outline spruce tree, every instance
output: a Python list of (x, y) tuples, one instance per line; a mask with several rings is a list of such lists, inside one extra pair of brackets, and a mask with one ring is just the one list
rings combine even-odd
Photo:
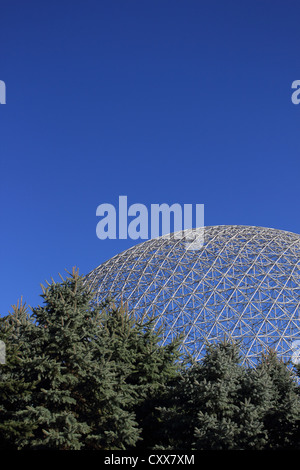
[(161, 418), (164, 422), (163, 431), (159, 448), (171, 448), (209, 450), (250, 449), (262, 449), (265, 445), (267, 436), (264, 427), (263, 419), (265, 406), (269, 399), (269, 385), (264, 374), (250, 372), (241, 362), (241, 357), (238, 344), (225, 341), (217, 344), (208, 344), (203, 360), (193, 365), (184, 372), (181, 378), (174, 387), (169, 402), (169, 406), (161, 409)]
[(21, 341), (21, 337), (22, 331), (31, 325), (26, 305), (22, 303), (22, 300), (12, 307), (13, 313), (1, 318), (0, 319), (0, 338), (5, 345), (6, 352), (4, 364), (0, 364), (0, 450), (16, 450), (18, 447), (17, 443), (21, 439), (31, 437), (35, 426), (33, 422), (27, 421), (25, 424), (20, 417), (21, 410), (29, 403), (34, 384), (25, 381), (22, 360), (25, 349)]
[(134, 448), (140, 440), (145, 447), (147, 438), (151, 439), (152, 427), (156, 422), (155, 406), (170, 379), (177, 375), (178, 341), (162, 347), (160, 335), (153, 327), (153, 319), (143, 319), (139, 321), (122, 305), (117, 307), (109, 301), (99, 306), (95, 302), (95, 294), (75, 269), (60, 283), (53, 282), (42, 288), (43, 305), (33, 309), (30, 316), (23, 308), (15, 310), (3, 324), (2, 336), (9, 344), (9, 364), (1, 370), (0, 403), (1, 411), (0, 420), (1, 446), (21, 449), (55, 449), (59, 450), (100, 449), (119, 449)]
[[(250, 433), (250, 439), (253, 440), (259, 427), (257, 420), (253, 423), (247, 423), (248, 417), (257, 418), (253, 414), (254, 408), (250, 401), (244, 395), (244, 385), (246, 374), (246, 369), (241, 364), (241, 356), (238, 348), (235, 344), (227, 343), (226, 341), (216, 345), (209, 345), (207, 349), (207, 353), (203, 361), (198, 381), (200, 380), (198, 389), (201, 396), (201, 402), (195, 423), (194, 436), (195, 440), (194, 445), (196, 449), (213, 449), (222, 450), (243, 448), (246, 442), (240, 442), (242, 432), (244, 437)], [(243, 431), (246, 422), (248, 426), (247, 431)]]
[(300, 421), (300, 407), (299, 386), (297, 382), (296, 377), (288, 363), (278, 358), (276, 351), (270, 350), (262, 355), (261, 360), (256, 369), (262, 371), (271, 383), (271, 396), (268, 405), (265, 410), (264, 421), (264, 426), (268, 436), (268, 440), (265, 448), (268, 450), (278, 450), (299, 449), (299, 439), (300, 435), (299, 431)]
[(92, 304), (94, 294), (84, 284), (84, 279), (75, 270), (61, 283), (53, 282), (43, 289), (44, 305), (33, 309), (32, 316), (35, 326), (26, 337), (31, 349), (31, 357), (27, 359), (23, 365), (27, 380), (37, 384), (31, 395), (31, 404), (22, 411), (23, 422), (34, 422), (36, 426), (33, 437), (23, 439), (19, 444), (19, 448), (74, 450), (89, 448), (98, 449), (122, 449), (137, 442), (139, 432), (133, 414), (126, 409), (127, 394), (126, 386), (120, 382), (116, 365), (111, 358), (112, 351), (110, 337), (103, 325), (103, 316), (100, 309)]
[(179, 369), (179, 361), (180, 357), (179, 348), (182, 339), (178, 338), (165, 345), (161, 346), (161, 330), (154, 328), (155, 317), (136, 318), (133, 312), (128, 311), (127, 305), (122, 304), (117, 307), (113, 302), (107, 302), (105, 308), (106, 315), (105, 326), (111, 340), (111, 354), (110, 359), (114, 361), (118, 370), (117, 375), (122, 383), (127, 385), (127, 396), (126, 409), (134, 413), (140, 430), (140, 438), (134, 446), (140, 448), (151, 447), (156, 440), (155, 431), (158, 425), (158, 417), (156, 408), (163, 398), (169, 383), (177, 377)]

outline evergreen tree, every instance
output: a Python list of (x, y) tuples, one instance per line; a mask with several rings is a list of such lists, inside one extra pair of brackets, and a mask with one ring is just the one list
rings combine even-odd
[(161, 408), (161, 417), (164, 422), (163, 431), (159, 448), (201, 449), (262, 449), (266, 442), (267, 437), (263, 422), (264, 410), (269, 398), (271, 384), (266, 380), (265, 374), (251, 371), (241, 364), (241, 358), (238, 345), (225, 341), (220, 343), (208, 345), (205, 356), (202, 361), (193, 365), (183, 373), (181, 378), (173, 388), (169, 407)]
[(29, 401), (34, 384), (26, 382), (24, 378), (21, 356), (24, 346), (20, 343), (21, 330), (30, 324), (26, 305), (22, 301), (13, 307), (13, 313), (5, 317), (0, 318), (0, 338), (5, 345), (6, 349), (5, 360), (4, 364), (0, 364), (0, 450), (12, 450), (17, 449), (17, 443), (20, 438), (29, 438), (32, 434), (34, 427), (34, 423), (30, 422), (24, 423), (20, 419), (20, 411)]
[[(3, 414), (2, 424), (6, 428), (28, 430), (12, 437), (12, 445), (19, 449), (123, 449), (136, 447), (138, 441), (151, 436), (152, 426), (155, 422), (155, 404), (167, 383), (177, 373), (178, 341), (162, 347), (160, 343), (160, 334), (152, 328), (154, 319), (137, 321), (123, 306), (117, 307), (109, 301), (102, 305), (95, 305), (95, 294), (74, 269), (67, 279), (59, 283), (47, 283), (47, 287), (42, 286), (43, 305), (32, 309), (32, 316), (22, 315), (16, 309), (8, 321), (12, 331), (7, 335), (12, 345), (17, 343), (19, 356), (18, 369), (14, 370), (15, 377), (21, 377), (24, 384), (31, 384), (26, 396), (11, 404), (12, 415)], [(18, 396), (17, 383), (6, 380), (6, 389), (13, 385)]]
[(264, 419), (264, 425), (268, 436), (268, 440), (265, 449), (299, 449), (299, 443), (300, 407), (299, 386), (293, 371), (289, 368), (289, 364), (279, 359), (275, 351), (271, 350), (263, 355), (257, 369), (263, 371), (272, 385), (271, 390), (271, 395), (268, 406), (266, 407)]
[(251, 400), (252, 393), (248, 383), (250, 378), (248, 374), (249, 370), (241, 364), (242, 358), (237, 344), (224, 342), (217, 345), (210, 345), (201, 368), (201, 382), (199, 386), (202, 402), (197, 416), (194, 434), (195, 440), (194, 444), (196, 449), (236, 449), (263, 448), (266, 437), (263, 429), (261, 396), (258, 403), (254, 404)]
[(31, 357), (22, 363), (27, 381), (37, 384), (31, 396), (31, 405), (22, 411), (22, 419), (24, 423), (35, 422), (36, 426), (33, 437), (29, 439), (25, 436), (19, 444), (19, 448), (76, 450), (87, 448), (103, 449), (108, 448), (121, 449), (134, 444), (138, 438), (139, 432), (133, 413), (126, 410), (128, 397), (126, 384), (120, 382), (116, 365), (110, 357), (112, 353), (109, 335), (103, 325), (103, 316), (99, 308), (91, 306), (95, 294), (88, 290), (78, 272), (73, 270), (72, 274), (61, 283), (52, 282), (47, 288), (43, 287), (44, 305), (33, 309), (34, 326), (25, 339), (31, 347)]
[(132, 312), (128, 311), (127, 306), (122, 304), (117, 308), (113, 302), (108, 302), (105, 309), (106, 313), (105, 326), (111, 339), (111, 359), (117, 364), (119, 380), (125, 381), (130, 399), (127, 403), (127, 409), (135, 414), (141, 434), (138, 442), (134, 445), (140, 448), (151, 447), (155, 439), (155, 430), (158, 424), (158, 417), (156, 411), (156, 407), (161, 400), (169, 383), (177, 376), (179, 368), (178, 361), (180, 357), (179, 348), (181, 343), (179, 338), (164, 346), (161, 345), (161, 331), (154, 329), (155, 318), (145, 318), (137, 319)]
[(300, 400), (298, 384), (290, 369), (271, 351), (263, 355), (257, 367), (250, 368), (243, 365), (238, 345), (228, 341), (208, 345), (204, 359), (187, 367), (179, 353), (180, 339), (161, 347), (161, 333), (154, 328), (155, 317), (139, 319), (123, 305), (118, 306), (109, 301), (100, 306), (95, 304), (95, 294), (74, 269), (67, 279), (42, 286), (44, 305), (32, 309), (32, 316), (22, 303), (13, 307), (13, 312), (0, 320), (0, 339), (6, 344), (6, 364), (0, 364), (0, 449), (130, 449), (134, 448), (175, 449), (299, 449)]

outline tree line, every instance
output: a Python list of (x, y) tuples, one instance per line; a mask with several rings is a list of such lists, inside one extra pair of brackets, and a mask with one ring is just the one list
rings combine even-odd
[(165, 345), (161, 345), (161, 332), (153, 327), (154, 319), (138, 319), (123, 305), (107, 301), (100, 305), (94, 304), (95, 294), (84, 282), (76, 269), (64, 279), (42, 286), (43, 304), (30, 310), (21, 301), (15, 305), (10, 313), (0, 318), (0, 340), (6, 344), (6, 362), (0, 365), (0, 450), (129, 450), (134, 449), (179, 450), (257, 450), (300, 449), (300, 407), (299, 368), (292, 369), (277, 357), (275, 351), (266, 351), (254, 368), (243, 365), (238, 344), (225, 340), (215, 344), (208, 344), (203, 359), (197, 362), (186, 361), (180, 354), (181, 337)]

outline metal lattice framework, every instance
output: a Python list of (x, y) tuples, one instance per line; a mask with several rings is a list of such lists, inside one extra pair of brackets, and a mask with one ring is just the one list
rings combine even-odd
[[(183, 231), (181, 236), (164, 236), (141, 243), (108, 260), (87, 275), (87, 280), (97, 292), (97, 303), (108, 297), (127, 302), (129, 308), (139, 316), (146, 314), (157, 316), (156, 326), (163, 326), (163, 344), (179, 334), (184, 334), (183, 350), (198, 359), (204, 355), (205, 341), (216, 342), (227, 336), (240, 341), (244, 362), (250, 366), (255, 364), (259, 355), (272, 347), (284, 361), (298, 362), (300, 343), (300, 235), (280, 230), (253, 226), (213, 226)], [(193, 237), (204, 240), (204, 244), (197, 249), (187, 249)]]

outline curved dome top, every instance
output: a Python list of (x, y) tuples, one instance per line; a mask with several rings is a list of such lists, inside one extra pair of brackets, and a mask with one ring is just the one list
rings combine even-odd
[(300, 352), (300, 235), (280, 230), (253, 226), (211, 226), (182, 232), (149, 240), (139, 244), (119, 254), (102, 264), (87, 275), (87, 280), (97, 292), (97, 301), (101, 301), (109, 295), (117, 301), (121, 299), (140, 316), (146, 313), (157, 316), (156, 325), (163, 325), (163, 342), (168, 341), (180, 333), (184, 333), (183, 349), (198, 359), (203, 355), (206, 341), (219, 341), (226, 335), (241, 341), (241, 350), (245, 362), (251, 365), (255, 363), (259, 354), (269, 348), (274, 348), (283, 359), (298, 362), (298, 348)]

